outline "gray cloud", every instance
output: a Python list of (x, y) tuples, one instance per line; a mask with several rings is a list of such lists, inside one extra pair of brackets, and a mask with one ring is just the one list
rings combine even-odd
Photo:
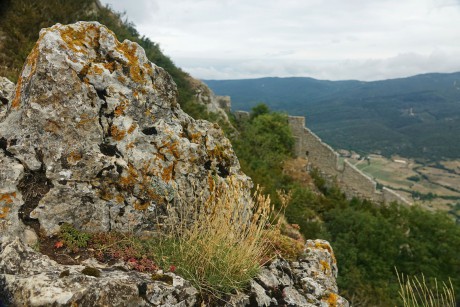
[(128, 18), (136, 24), (139, 32), (158, 42), (166, 54), (195, 77), (223, 79), (231, 78), (271, 76), (307, 76), (326, 79), (351, 79), (372, 80), (398, 77), (427, 72), (448, 72), (460, 70), (460, 0), (314, 0), (154, 0), (140, 0), (134, 5), (122, 0), (102, 0), (120, 11), (126, 10)]

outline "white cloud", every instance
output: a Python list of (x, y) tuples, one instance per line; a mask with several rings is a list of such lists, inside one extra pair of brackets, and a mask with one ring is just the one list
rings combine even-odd
[(118, 11), (126, 10), (128, 18), (136, 24), (139, 31), (160, 44), (162, 48), (176, 63), (194, 76), (200, 78), (234, 79), (244, 77), (279, 76), (308, 76), (327, 79), (352, 79), (371, 80), (398, 77), (427, 72), (445, 72), (460, 71), (460, 0), (454, 0), (308, 0), (150, 0), (136, 1), (136, 5), (122, 0), (103, 0), (103, 3), (109, 3)]

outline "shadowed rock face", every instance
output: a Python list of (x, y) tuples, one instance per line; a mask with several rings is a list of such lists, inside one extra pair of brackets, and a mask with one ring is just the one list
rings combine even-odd
[(241, 172), (230, 143), (223, 135), (219, 127), (208, 122), (194, 120), (182, 111), (178, 105), (176, 85), (163, 69), (148, 61), (142, 48), (131, 41), (119, 42), (110, 30), (96, 22), (79, 22), (71, 25), (56, 25), (41, 31), (39, 39), (28, 58), (17, 84), (14, 96), (6, 101), (7, 109), (0, 121), (0, 229), (11, 234), (21, 232), (25, 224), (48, 235), (57, 233), (60, 224), (66, 222), (86, 231), (104, 231), (153, 230), (158, 220), (167, 213), (165, 208), (197, 203), (198, 197), (206, 197), (215, 181), (221, 181), (228, 176), (235, 176), (250, 185), (249, 179)]

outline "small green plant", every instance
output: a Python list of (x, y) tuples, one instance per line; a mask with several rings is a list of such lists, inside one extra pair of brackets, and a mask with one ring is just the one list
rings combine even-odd
[(436, 279), (434, 279), (434, 288), (431, 288), (428, 284), (423, 274), (421, 280), (415, 276), (414, 277), (404, 276), (402, 273), (400, 276), (397, 270), (396, 271), (400, 287), (399, 293), (405, 307), (416, 307), (420, 306), (427, 307), (454, 307), (456, 306), (454, 289), (450, 279), (447, 286), (443, 281), (441, 290), (438, 287), (438, 283)]
[(78, 251), (79, 248), (83, 248), (87, 247), (88, 243), (91, 238), (90, 234), (78, 230), (69, 224), (65, 223), (65, 224), (61, 225), (60, 234), (59, 232), (59, 237), (61, 241), (56, 243), (56, 247), (63, 245), (74, 251)]

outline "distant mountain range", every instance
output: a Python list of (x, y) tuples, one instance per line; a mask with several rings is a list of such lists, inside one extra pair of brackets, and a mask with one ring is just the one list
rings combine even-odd
[(460, 72), (446, 74), (436, 73), (426, 74), (405, 78), (369, 82), (357, 81), (327, 81), (310, 78), (268, 78), (237, 80), (203, 80), (216, 94), (232, 96), (232, 110), (248, 110), (262, 101), (275, 110), (284, 111), (292, 115), (307, 116), (307, 126), (333, 147), (353, 150), (363, 153), (380, 153), (388, 156), (394, 154), (421, 159), (440, 160), (444, 158), (460, 158)]

